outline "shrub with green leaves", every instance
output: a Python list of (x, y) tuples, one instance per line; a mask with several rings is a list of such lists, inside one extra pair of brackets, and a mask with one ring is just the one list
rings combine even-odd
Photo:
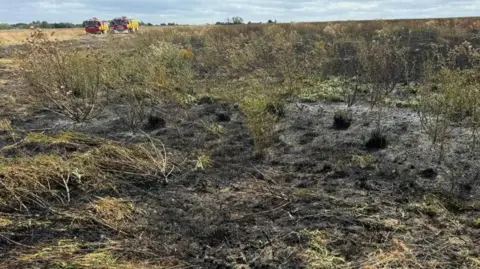
[(427, 61), (424, 67), (424, 84), (418, 95), (419, 103), (418, 110), (422, 126), (425, 131), (429, 136), (433, 144), (438, 144), (440, 151), (439, 163), (443, 158), (444, 148), (449, 133), (452, 129), (452, 122), (464, 122), (471, 131), (472, 139), (472, 151), (475, 151), (475, 147), (477, 143), (478, 131), (480, 127), (480, 102), (478, 101), (480, 97), (480, 76), (478, 72), (480, 69), (480, 49), (475, 47), (470, 43), (466, 41), (443, 53), (438, 50), (433, 50), (431, 59)]
[(376, 41), (369, 45), (364, 47), (361, 56), (362, 63), (364, 67), (366, 78), (365, 82), (369, 84), (370, 88), (370, 102), (372, 107), (378, 105), (394, 90), (396, 85), (400, 82), (404, 69), (402, 58), (403, 56), (399, 49), (393, 41), (387, 40), (389, 41)]
[(465, 104), (462, 100), (463, 98), (461, 91), (463, 90), (462, 83), (459, 79), (459, 72), (446, 68), (442, 68), (439, 72), (431, 77), (429, 78), (436, 84), (435, 91), (432, 91), (432, 84), (426, 84), (421, 90), (419, 96), (419, 105), (418, 110), (421, 124), (424, 130), (430, 138), (433, 144), (438, 144), (440, 149), (439, 163), (443, 158), (444, 148), (448, 135), (452, 128), (451, 124), (458, 111), (462, 111)]
[(400, 45), (392, 36), (382, 36), (382, 37), (364, 46), (360, 46), (359, 57), (363, 72), (363, 82), (367, 87), (369, 91), (369, 102), (372, 109), (376, 107), (378, 108), (378, 116), (376, 121), (377, 129), (381, 128), (381, 121), (383, 117), (383, 108), (385, 104), (385, 100), (389, 97), (396, 88), (397, 85), (405, 75), (405, 64), (404, 66), (405, 51), (398, 46)]
[(270, 146), (273, 140), (274, 132), (274, 124), (278, 121), (279, 117), (278, 113), (273, 113), (269, 108), (273, 107), (280, 108), (277, 110), (283, 110), (283, 102), (275, 102), (267, 101), (267, 98), (255, 97), (246, 97), (241, 104), (241, 108), (246, 118), (247, 126), (253, 138), (255, 149), (257, 154), (262, 154), (266, 148)]
[(478, 130), (480, 126), (480, 102), (478, 101), (480, 97), (480, 86), (479, 88), (480, 77), (477, 70), (473, 69), (469, 69), (463, 70), (446, 68), (444, 67), (434, 74), (429, 76), (428, 82), (421, 90), (418, 95), (419, 101), (418, 111), (423, 129), (429, 136), (433, 144), (438, 144), (440, 148), (440, 157), (439, 161), (442, 160), (444, 147), (449, 134), (453, 127), (452, 123), (464, 120), (467, 127), (471, 130), (472, 140), (472, 150), (476, 146), (478, 138)]

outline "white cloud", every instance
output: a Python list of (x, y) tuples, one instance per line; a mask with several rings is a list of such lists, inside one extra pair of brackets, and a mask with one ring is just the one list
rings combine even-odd
[(52, 0), (54, 1), (44, 1), (34, 2), (30, 3), (30, 7), (35, 10), (39, 9), (43, 11), (43, 12), (52, 13), (60, 13), (60, 14), (68, 10), (74, 10), (77, 12), (80, 10), (88, 11), (88, 7), (84, 4), (80, 2), (70, 2), (58, 1)]
[(379, 7), (379, 2), (367, 2), (363, 3), (359, 2), (349, 1), (347, 2), (337, 2), (329, 3), (326, 8), (328, 9), (339, 10), (371, 10)]

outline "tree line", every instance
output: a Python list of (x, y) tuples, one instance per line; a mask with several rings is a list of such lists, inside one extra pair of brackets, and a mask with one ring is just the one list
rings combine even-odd
[(4, 23), (0, 23), (0, 28), (1, 30), (8, 29), (27, 29), (33, 26), (46, 29), (52, 28), (50, 29), (70, 28), (74, 28), (83, 27), (83, 24), (78, 24), (66, 22), (60, 22), (50, 23), (46, 21), (32, 21), (34, 22), (26, 23), (18, 23), (12, 24)]
[[(27, 29), (32, 26), (44, 29), (51, 29), (74, 28), (80, 28), (84, 27), (83, 21), (82, 23), (59, 22), (55, 22), (51, 23), (46, 21), (33, 21), (29, 23), (18, 23), (12, 24), (4, 23), (0, 23), (0, 30), (13, 29)], [(228, 18), (223, 22), (216, 22), (215, 25), (228, 25), (245, 24), (243, 17), (235, 16), (237, 17)], [(172, 22), (156, 24), (153, 24), (149, 22), (145, 22), (141, 21), (140, 24), (142, 26), (174, 26), (181, 25), (176, 23)], [(275, 23), (278, 21), (268, 20), (267, 23)], [(247, 24), (254, 23), (249, 21)]]
[[(244, 20), (242, 17), (236, 16), (237, 17), (227, 18), (225, 22), (216, 22), (215, 25), (230, 25), (245, 24)], [(274, 21), (270, 19), (266, 22), (269, 23), (277, 23), (277, 21), (275, 19)], [(251, 24), (255, 22), (253, 22), (250, 21), (246, 24)], [(257, 23), (261, 23), (263, 22), (259, 22)]]

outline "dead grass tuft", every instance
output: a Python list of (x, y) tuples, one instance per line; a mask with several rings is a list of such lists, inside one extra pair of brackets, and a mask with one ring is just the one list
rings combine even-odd
[[(390, 250), (386, 251), (379, 250), (375, 253), (374, 253), (369, 257), (367, 262), (363, 265), (362, 269), (373, 269), (402, 268), (423, 268), (423, 265), (418, 262), (413, 252), (402, 240), (394, 238), (392, 241), (392, 246)], [(428, 268), (436, 268), (435, 266)]]
[(352, 162), (356, 165), (363, 169), (367, 169), (374, 168), (375, 166), (376, 159), (371, 155), (362, 155), (364, 156), (359, 155), (355, 155), (353, 156), (352, 157)]
[(99, 148), (95, 149), (90, 153), (89, 158), (95, 160), (95, 166), (109, 176), (120, 175), (125, 178), (129, 178), (134, 176), (147, 180), (160, 181), (166, 184), (170, 175), (178, 168), (169, 157), (174, 157), (168, 154), (164, 145), (160, 143), (159, 147), (152, 141), (149, 143), (144, 143), (126, 147), (113, 144), (106, 144)]
[(419, 213), (424, 214), (431, 217), (439, 217), (444, 216), (449, 213), (448, 212), (447, 208), (444, 206), (438, 198), (432, 195), (426, 195), (420, 203), (413, 203), (409, 205), (410, 208), (417, 211)]
[(103, 224), (116, 230), (122, 230), (127, 227), (132, 227), (130, 226), (135, 220), (135, 216), (143, 211), (135, 207), (133, 203), (124, 199), (119, 198), (107, 197), (99, 197), (96, 201), (92, 202), (92, 206), (94, 210), (94, 217), (99, 220)]
[(24, 210), (32, 206), (39, 206), (43, 208), (50, 208), (52, 203), (56, 202), (64, 205), (73, 201), (71, 190), (73, 187), (84, 191), (90, 188), (99, 190), (112, 187), (112, 182), (118, 182), (122, 179), (128, 180), (133, 177), (142, 178), (166, 183), (168, 178), (177, 167), (171, 161), (165, 147), (160, 143), (155, 144), (153, 140), (149, 142), (126, 147), (121, 145), (92, 138), (82, 134), (66, 132), (56, 137), (52, 137), (36, 133), (32, 133), (25, 139), (26, 143), (47, 144), (78, 143), (83, 145), (96, 146), (83, 153), (75, 153), (65, 157), (49, 154), (38, 154), (34, 156), (10, 158), (0, 158), (0, 174), (3, 179), (0, 183), (1, 203), (5, 206), (21, 206)]
[(305, 231), (301, 234), (308, 237), (310, 241), (309, 248), (302, 253), (301, 257), (306, 263), (307, 268), (316, 269), (322, 268), (326, 269), (345, 268), (349, 266), (347, 262), (343, 258), (339, 257), (336, 253), (332, 252), (327, 248), (328, 241), (328, 235), (324, 232), (316, 230), (317, 231)]
[(0, 217), (0, 228), (2, 228), (2, 229), (9, 226), (13, 224), (13, 221), (7, 218)]
[(14, 264), (24, 266), (24, 268), (36, 268), (42, 266), (48, 266), (48, 268), (76, 268), (111, 269), (117, 268), (128, 269), (162, 269), (166, 266), (178, 265), (178, 262), (166, 261), (153, 262), (139, 261), (132, 261), (121, 259), (117, 253), (121, 246), (120, 242), (112, 241), (106, 244), (102, 244), (79, 242), (74, 240), (64, 239), (53, 242), (48, 245), (42, 245), (26, 253), (19, 254), (15, 259)]
[(10, 205), (13, 201), (25, 209), (32, 205), (34, 205), (46, 208), (50, 207), (50, 203), (55, 201), (65, 205), (71, 201), (70, 192), (70, 186), (77, 183), (81, 180), (80, 176), (83, 172), (84, 167), (79, 163), (68, 161), (59, 156), (39, 154), (33, 157), (6, 158), (0, 159), (0, 174), (3, 180), (0, 183), (1, 201), (3, 205)]
[(7, 119), (0, 119), (0, 132), (13, 132), (13, 127), (12, 129), (11, 121)]

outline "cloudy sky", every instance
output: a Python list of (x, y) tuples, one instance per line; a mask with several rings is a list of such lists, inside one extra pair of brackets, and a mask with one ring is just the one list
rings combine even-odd
[(199, 24), (214, 23), (218, 21), (226, 21), (226, 17), (240, 16), (246, 21), (256, 22), (271, 19), (281, 22), (316, 21), (366, 19), (413, 18), (438, 17), (480, 16), (480, 0), (337, 0), (202, 0), (69, 0), (0, 0), (0, 22), (6, 23), (27, 22), (38, 20), (72, 22), (79, 23), (85, 19), (94, 16), (106, 19), (123, 15), (131, 16), (147, 22), (157, 23), (168, 22), (191, 24)]

